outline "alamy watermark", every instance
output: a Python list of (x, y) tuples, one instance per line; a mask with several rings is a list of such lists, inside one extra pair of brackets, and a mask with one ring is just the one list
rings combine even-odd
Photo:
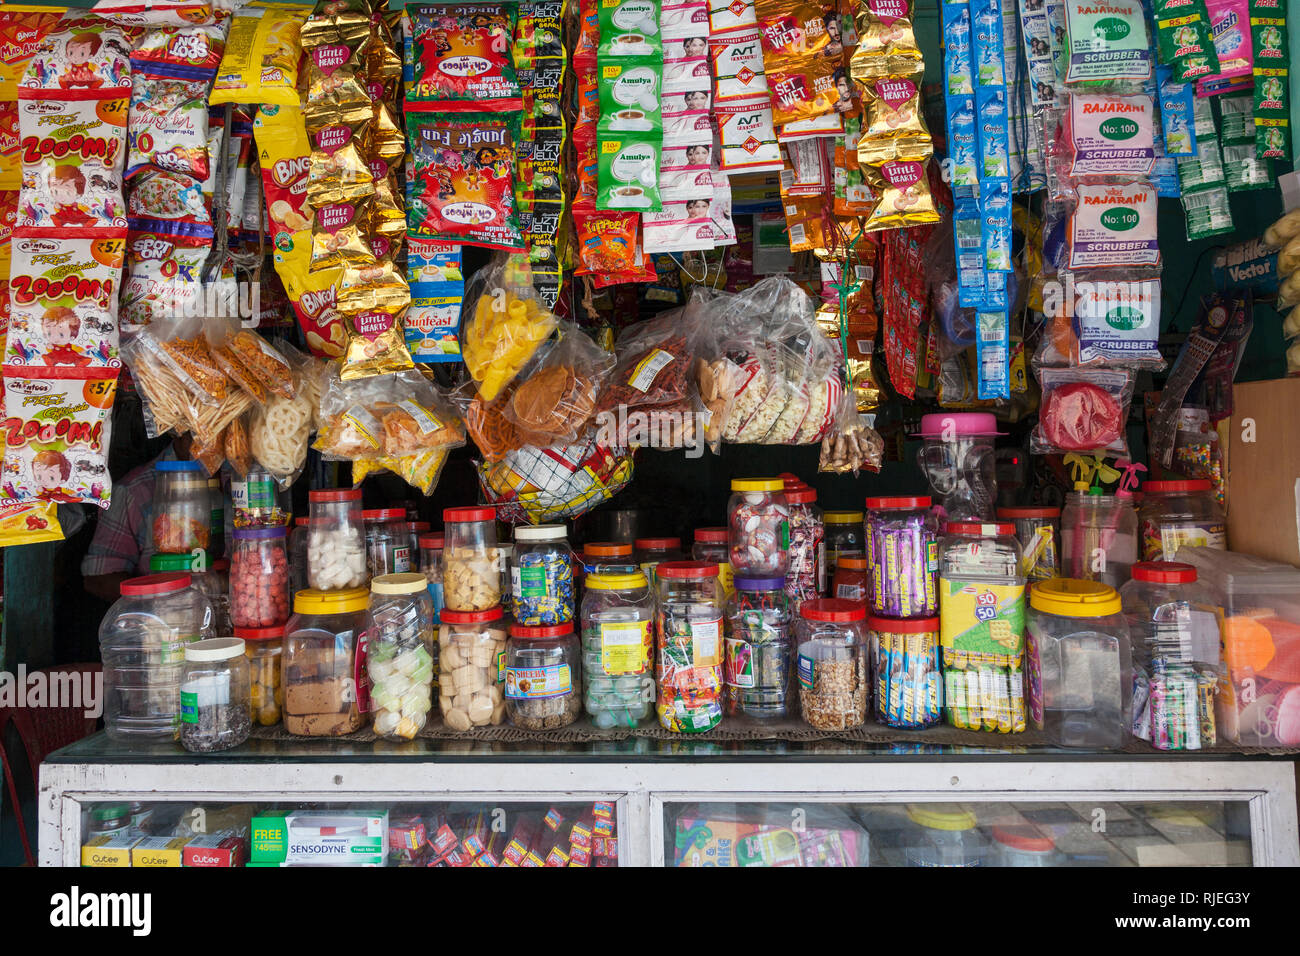
[(678, 411), (657, 409), (648, 413), (620, 404), (616, 409), (600, 412), (596, 417), (596, 442), (610, 448), (646, 447), (663, 450), (682, 449), (688, 459), (702, 457), (706, 446), (705, 435), (711, 416), (707, 411), (690, 410)]
[(16, 673), (0, 671), (0, 707), (31, 708), (58, 708), (81, 709), (87, 720), (101, 717), (103, 710), (103, 675), (101, 671), (65, 672), (28, 671), (25, 664), (19, 664)]
[(1118, 318), (1125, 318), (1136, 326), (1144, 316), (1159, 304), (1159, 284), (1151, 279), (1106, 279), (1075, 281), (1073, 273), (1063, 273), (1061, 279), (1046, 280), (1042, 288), (1043, 312), (1049, 318), (1065, 318), (1104, 319), (1112, 322)]

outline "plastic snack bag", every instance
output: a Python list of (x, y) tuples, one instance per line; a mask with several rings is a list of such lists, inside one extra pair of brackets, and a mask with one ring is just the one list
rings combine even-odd
[(453, 393), (453, 398), (462, 416), (468, 436), (475, 444), (485, 461), (494, 462), (503, 460), (507, 453), (522, 447), (524, 443), (513, 423), (505, 417), (504, 412), (514, 392), (515, 384), (510, 385), (493, 401), (487, 402), (475, 391), (471, 383)]
[(320, 402), (321, 425), (314, 447), (326, 457), (355, 461), (380, 457), (401, 458), (436, 448), (459, 447), (464, 441), (464, 430), (452, 407), (418, 371), (406, 371), (351, 381), (338, 378), (332, 371), (327, 378)]
[(463, 333), (462, 353), (466, 367), (484, 400), (490, 402), (510, 383), (554, 330), (558, 321), (552, 312), (544, 307), (533, 290), (530, 269), (515, 262), (479, 270), (465, 301), (474, 303)]
[(254, 2), (239, 9), (232, 18), (227, 45), (218, 68), (210, 101), (212, 105), (231, 103), (252, 103), (296, 106), (300, 103), (297, 89), (299, 60), (301, 53), (300, 28), (310, 11), (298, 5)]
[(634, 472), (631, 454), (620, 454), (600, 442), (593, 429), (579, 441), (563, 447), (542, 449), (526, 446), (508, 453), (502, 461), (481, 463), (478, 467), (480, 485), (488, 502), (496, 506), (499, 520), (511, 522), (541, 523), (579, 516), (611, 498), (625, 487)]
[[(131, 83), (129, 30), (109, 20), (95, 16), (69, 13), (59, 24), (57, 30), (46, 36), (33, 56), (20, 82), (19, 99), (58, 99), (65, 93), (92, 101), (100, 98), (108, 100), (129, 99)], [(120, 126), (125, 127), (126, 104), (122, 103)]]
[(270, 393), (288, 399), (293, 399), (295, 387), (293, 369), (287, 359), (273, 346), (254, 331), (241, 328), (234, 318), (212, 317), (205, 322), (204, 333), (213, 359), (230, 380), (240, 386), (259, 404), (264, 403)]
[(441, 112), (515, 111), (524, 105), (511, 50), (519, 14), (514, 3), (436, 4), (408, 4), (406, 10), (410, 21), (413, 76), (406, 93), (406, 110), (411, 111), (435, 110)]
[(63, 540), (65, 536), (57, 516), (57, 504), (53, 502), (25, 502), (21, 503), (0, 504), (0, 547)]
[(318, 393), (319, 361), (308, 360), (296, 377), (295, 396), (292, 400), (273, 395), (264, 405), (252, 410), (249, 425), (249, 445), (254, 459), (275, 478), (280, 488), (287, 488), (300, 474), (305, 462), (313, 425)]
[(1042, 393), (1038, 422), (1031, 436), (1031, 451), (1035, 454), (1103, 454), (1127, 458), (1129, 453), (1125, 429), (1134, 386), (1134, 374), (1128, 370), (1068, 369), (1041, 368), (1037, 371)]
[(573, 442), (583, 433), (595, 414), (597, 397), (604, 381), (614, 366), (615, 356), (601, 348), (575, 326), (563, 322), (559, 327), (559, 338), (548, 346), (526, 376), (521, 376), (502, 412), (503, 416), (512, 423), (523, 443), (540, 447)]
[(106, 460), (108, 419), (116, 389), (118, 368), (58, 368), (37, 370), (7, 365), (4, 369), (5, 407), (5, 448), (0, 489), (6, 502), (42, 501), (87, 504), (107, 509), (112, 488)]
[(851, 395), (845, 395), (837, 409), (834, 429), (822, 440), (818, 468), (819, 472), (838, 474), (852, 473), (856, 477), (862, 469), (878, 473), (883, 463), (884, 442), (873, 428), (869, 427), (859, 412)]

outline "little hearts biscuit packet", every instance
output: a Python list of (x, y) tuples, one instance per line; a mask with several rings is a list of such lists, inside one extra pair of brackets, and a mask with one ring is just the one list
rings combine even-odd
[(933, 223), (940, 221), (927, 181), (925, 163), (912, 161), (890, 160), (879, 165), (864, 165), (863, 169), (866, 185), (877, 198), (873, 210), (863, 221), (863, 230), (867, 232)]

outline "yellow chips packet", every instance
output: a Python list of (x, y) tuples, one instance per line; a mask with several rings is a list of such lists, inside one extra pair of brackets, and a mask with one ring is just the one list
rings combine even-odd
[(226, 46), (212, 90), (210, 104), (253, 103), (295, 106), (299, 105), (298, 82), (298, 65), (301, 52), (300, 29), (310, 12), (310, 8), (291, 4), (253, 2), (239, 10), (233, 17)]

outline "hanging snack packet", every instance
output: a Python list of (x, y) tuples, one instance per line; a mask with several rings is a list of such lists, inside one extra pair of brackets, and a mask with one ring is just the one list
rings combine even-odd
[[(131, 87), (130, 44), (123, 28), (108, 20), (91, 15), (66, 17), (59, 25), (57, 31), (47, 35), (34, 54), (20, 82), (19, 99), (54, 99), (76, 98), (114, 100), (129, 97)], [(123, 103), (122, 120), (118, 125), (125, 125), (125, 103)]]
[(1154, 189), (1146, 182), (1129, 182), (1120, 184), (1078, 184), (1077, 189), (1077, 204), (1070, 218), (1068, 264), (1071, 269), (1108, 267), (1159, 266), (1161, 261), (1156, 229), (1157, 215), (1157, 197)]
[(1186, 82), (1200, 77), (1217, 75), (1221, 69), (1204, 0), (1155, 0), (1155, 21), (1158, 59), (1160, 63), (1170, 68), (1174, 82)]
[(329, 3), (320, 4), (300, 29), (300, 37), (305, 54), (306, 76), (306, 97), (303, 113), (309, 134), (336, 121), (355, 107), (371, 108), (366, 76), (371, 14), (365, 0), (333, 0)]
[(720, 164), (722, 171), (731, 174), (750, 172), (779, 171), (782, 167), (780, 150), (773, 121), (772, 108), (768, 97), (762, 96), (744, 100), (715, 104), (714, 113), (718, 128), (721, 149)]
[(518, 5), (511, 3), (481, 4), (430, 4), (408, 4), (406, 11), (409, 18), (413, 52), (413, 80), (408, 84), (405, 109), (409, 111), (435, 110), (445, 112), (513, 111), (522, 109), (522, 97), (511, 52), (518, 18)]
[(1072, 98), (1065, 134), (1069, 160), (1068, 176), (1075, 178), (1094, 176), (1143, 177), (1151, 171), (1155, 157), (1154, 126), (1154, 105), (1150, 96), (1140, 95), (1130, 97), (1076, 94)]
[(625, 272), (641, 264), (641, 260), (637, 258), (637, 238), (640, 220), (640, 213), (623, 211), (597, 211), (593, 205), (575, 204), (572, 210), (576, 235), (578, 264), (575, 272), (579, 275)]
[(264, 3), (259, 0), (239, 9), (233, 16), (225, 51), (221, 59), (209, 102), (213, 105), (229, 103), (251, 103), (295, 106), (299, 104), (297, 88), (298, 68), (301, 51), (300, 28), (310, 12), (307, 8), (292, 4)]
[(413, 191), (408, 204), (408, 224), (412, 232), (424, 237), (500, 249), (518, 249), (524, 246), (516, 211), (513, 180), (518, 117), (467, 114), (448, 117), (418, 114), (408, 118), (408, 134), (413, 160)]
[(32, 366), (119, 367), (118, 356), (117, 303), (125, 243), (122, 238), (54, 238), (39, 236), (12, 239), (9, 296), (11, 313), (4, 363), (10, 366)]
[(416, 363), (460, 361), (459, 329), (464, 290), (460, 249), (455, 246), (412, 237), (407, 247), (407, 276), (410, 287), (411, 303), (403, 324), (408, 350)]
[(4, 368), (5, 447), (0, 488), (5, 503), (35, 501), (88, 504), (108, 508), (112, 482), (106, 464), (108, 417), (112, 407), (119, 368), (58, 368), (42, 369), (8, 366)]
[(938, 222), (939, 218), (928, 183), (925, 164), (917, 161), (890, 160), (879, 165), (864, 165), (863, 170), (866, 186), (877, 199), (869, 216), (864, 219), (862, 227), (864, 232), (869, 232)]
[(365, 201), (343, 202), (317, 208), (311, 231), (311, 251), (309, 267), (312, 273), (342, 266), (364, 267), (375, 263), (375, 255), (368, 238)]
[(659, 211), (662, 202), (659, 190), (659, 171), (662, 154), (661, 134), (624, 134), (598, 133), (598, 191), (596, 204), (598, 209), (633, 209), (647, 211)]
[(1068, 49), (1068, 59), (1064, 80), (1067, 85), (1121, 91), (1138, 87), (1152, 75), (1152, 59), (1146, 21), (1140, 0), (1110, 0), (1100, 3), (1089, 0), (1067, 0), (1065, 7)]
[(889, 58), (902, 57), (921, 62), (922, 54), (915, 36), (912, 4), (907, 0), (865, 0), (857, 7), (856, 20), (857, 45), (850, 62), (852, 76), (857, 81), (890, 69)]
[(870, 76), (859, 86), (864, 114), (858, 149), (858, 161), (862, 163), (864, 150), (869, 161), (880, 162), (884, 157), (913, 158), (930, 155), (932, 151), (931, 137), (922, 114), (919, 84), (921, 74), (903, 76)]
[(307, 182), (307, 202), (316, 209), (341, 203), (355, 203), (374, 194), (375, 188), (365, 145), (374, 117), (373, 107), (368, 103), (340, 112), (336, 122), (318, 126), (310, 136), (312, 150)]
[(49, 33), (57, 28), (62, 13), (54, 8), (7, 3), (0, 12), (0, 47), (5, 53), (0, 59), (0, 189), (18, 189), (21, 179), (19, 167), (18, 89), (29, 60)]
[(142, 219), (126, 236), (126, 272), (121, 295), (120, 320), (122, 331), (132, 331), (157, 321), (180, 315), (196, 315), (203, 311), (201, 273), (211, 248), (211, 238), (178, 236), (151, 227), (159, 225)]
[(1211, 22), (1211, 31), (1220, 66), (1219, 74), (1197, 80), (1198, 96), (1211, 96), (1229, 92), (1249, 91), (1252, 84), (1252, 43), (1249, 25), (1250, 16), (1248, 0), (1206, 0), (1207, 11)]
[(662, 56), (663, 50), (659, 19), (661, 5), (659, 0), (602, 0), (598, 8), (598, 20), (600, 31), (599, 56), (606, 57), (657, 55)]
[(1251, 29), (1254, 79), (1253, 108), (1256, 157), (1261, 159), (1273, 158), (1291, 161), (1289, 53), (1288, 24), (1280, 0), (1254, 0), (1251, 11)]
[(792, 4), (784, 0), (756, 0), (755, 7), (762, 39), (764, 68), (772, 95), (775, 124), (780, 125), (832, 113), (839, 98), (835, 85), (834, 71), (840, 66), (840, 58), (828, 58), (824, 53), (830, 42), (830, 36), (825, 27), (825, 12), (820, 5), (804, 0)]

